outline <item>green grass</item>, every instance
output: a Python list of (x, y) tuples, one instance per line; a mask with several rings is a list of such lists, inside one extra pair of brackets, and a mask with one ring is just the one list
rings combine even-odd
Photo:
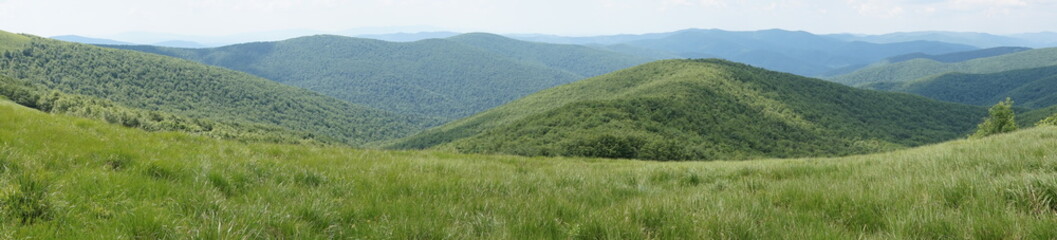
[(32, 41), (30, 38), (26, 36), (17, 34), (12, 34), (4, 33), (0, 35), (0, 53), (8, 51), (14, 51), (21, 50)]
[(151, 239), (316, 239), (320, 238), (415, 239), (555, 239), (818, 239), (906, 239), (910, 238), (1057, 239), (1057, 131), (1057, 127), (1037, 128), (975, 140), (962, 140), (896, 152), (839, 158), (667, 163), (623, 160), (466, 155), (441, 152), (360, 150), (347, 148), (235, 143), (171, 132), (149, 133), (83, 119), (45, 114), (4, 101), (0, 102), (0, 239), (46, 238)]

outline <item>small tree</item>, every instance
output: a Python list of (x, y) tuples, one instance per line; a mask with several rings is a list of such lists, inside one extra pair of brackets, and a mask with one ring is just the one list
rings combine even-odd
[(974, 138), (978, 138), (1000, 133), (1012, 132), (1018, 129), (1015, 120), (1015, 115), (1012, 108), (1013, 102), (1009, 97), (1004, 101), (1000, 102), (989, 109), (989, 117), (982, 123), (978, 125), (978, 129), (976, 133), (971, 136)]
[(1051, 116), (1043, 120), (1042, 120), (1035, 125), (1040, 126), (1057, 126), (1057, 114), (1055, 114)]

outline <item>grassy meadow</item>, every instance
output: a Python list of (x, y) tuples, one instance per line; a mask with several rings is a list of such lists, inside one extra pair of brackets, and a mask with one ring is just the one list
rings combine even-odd
[(465, 155), (442, 152), (365, 150), (337, 147), (237, 143), (173, 132), (150, 133), (89, 120), (42, 113), (0, 99), (0, 239), (329, 239), (907, 239), (1057, 239), (1057, 127), (1041, 127), (975, 140), (961, 140), (894, 152), (837, 158), (762, 160), (735, 162), (657, 162), (602, 159)]

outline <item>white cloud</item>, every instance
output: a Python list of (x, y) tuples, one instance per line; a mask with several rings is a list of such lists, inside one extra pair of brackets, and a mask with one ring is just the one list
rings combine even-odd
[(849, 0), (847, 3), (862, 16), (882, 18), (893, 18), (902, 15), (905, 11), (902, 5), (892, 1), (882, 0)]

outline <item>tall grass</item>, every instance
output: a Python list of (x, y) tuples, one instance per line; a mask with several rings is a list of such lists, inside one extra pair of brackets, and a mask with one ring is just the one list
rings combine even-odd
[(147, 133), (86, 120), (39, 113), (0, 101), (0, 238), (132, 239), (310, 239), (333, 238), (402, 239), (712, 239), (849, 239), (965, 238), (984, 239), (1057, 239), (1057, 127), (1037, 128), (975, 140), (963, 140), (896, 152), (839, 158), (711, 162), (666, 163), (601, 159), (462, 155), (443, 152), (358, 150), (346, 148), (234, 143), (176, 133)]

